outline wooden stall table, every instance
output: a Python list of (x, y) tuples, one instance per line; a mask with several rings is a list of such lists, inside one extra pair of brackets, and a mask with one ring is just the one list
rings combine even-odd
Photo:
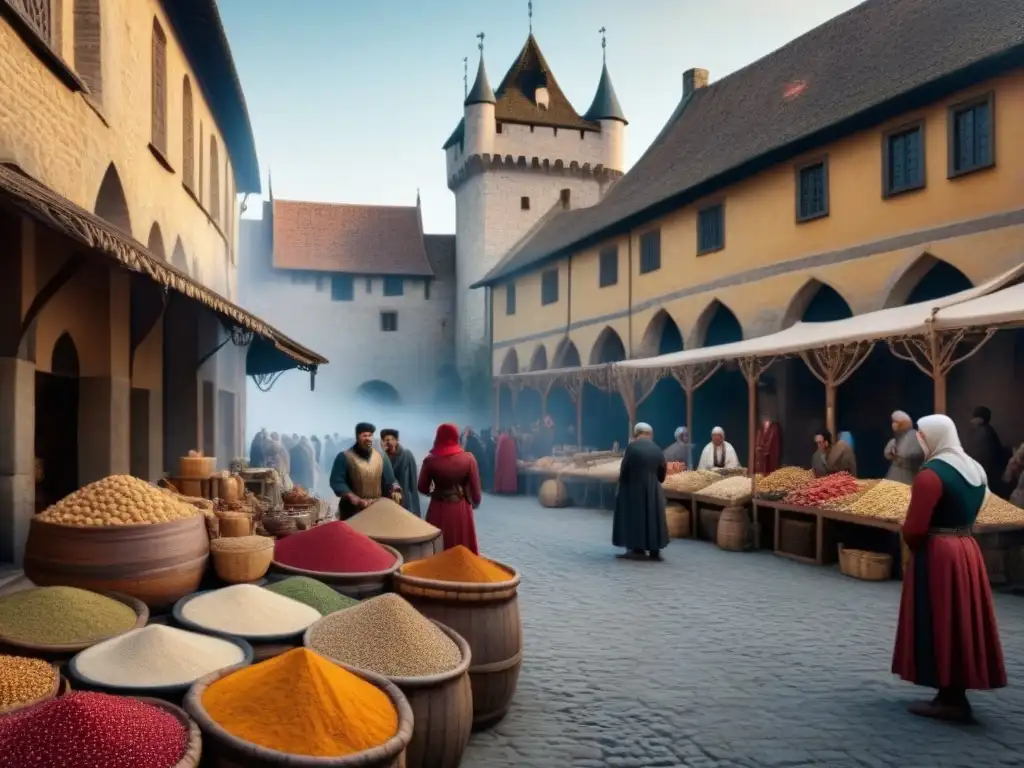
[[(739, 507), (750, 508), (751, 500), (746, 498), (742, 503), (732, 500), (727, 500), (717, 497), (705, 495), (698, 492), (690, 494), (691, 504), (692, 529), (694, 538), (704, 538), (712, 543), (717, 543), (715, 537), (711, 536), (711, 531), (706, 530), (701, 513), (701, 508), (707, 508), (716, 509), (720, 512), (728, 507)], [(751, 521), (755, 530), (759, 530), (758, 519), (754, 510)]]
[[(566, 486), (574, 506), (594, 508), (591, 501), (592, 491), (596, 491), (597, 501), (596, 509), (613, 509), (617, 490), (618, 476), (605, 476), (572, 469), (560, 471), (558, 476)], [(582, 490), (582, 498), (575, 492), (570, 488)]]
[(554, 479), (559, 475), (558, 471), (549, 469), (539, 469), (532, 467), (526, 467), (522, 472), (522, 484), (523, 494), (536, 497), (539, 493), (540, 487), (545, 480), (550, 479)]

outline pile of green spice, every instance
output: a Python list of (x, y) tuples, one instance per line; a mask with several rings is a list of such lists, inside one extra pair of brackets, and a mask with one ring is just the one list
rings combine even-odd
[(37, 645), (70, 645), (97, 642), (132, 629), (138, 621), (135, 612), (127, 605), (97, 593), (70, 587), (35, 587), (0, 598), (0, 634), (13, 642)]
[(288, 578), (266, 587), (271, 591), (305, 604), (319, 611), (322, 615), (326, 615), (349, 608), (358, 604), (358, 600), (345, 596), (322, 582), (308, 577), (297, 576)]

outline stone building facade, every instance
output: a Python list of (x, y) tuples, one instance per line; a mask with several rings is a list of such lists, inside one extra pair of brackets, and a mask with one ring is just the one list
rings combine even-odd
[(189, 3), (151, 0), (5, 0), (0, 3), (0, 254), (0, 425), (0, 562), (19, 559), (32, 513), (79, 486), (113, 473), (130, 473), (151, 480), (176, 469), (177, 457), (196, 447), (227, 462), (241, 451), (246, 373), (302, 364), (312, 369), (324, 361), (232, 303), (236, 293), (238, 194), (260, 191), (255, 148), (245, 104), (214, 0)]

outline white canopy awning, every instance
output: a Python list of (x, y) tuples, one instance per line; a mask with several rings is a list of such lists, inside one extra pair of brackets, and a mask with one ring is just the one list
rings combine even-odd
[[(799, 323), (780, 332), (729, 344), (694, 349), (653, 357), (628, 360), (616, 363), (617, 368), (666, 368), (747, 357), (763, 358), (794, 353), (829, 346), (863, 341), (867, 342), (923, 334), (928, 330), (927, 324), (934, 311), (986, 297), (1024, 273), (1024, 263), (979, 286), (936, 300), (880, 310), (837, 321), (816, 323)], [(948, 316), (946, 309), (941, 315)]]
[(943, 309), (936, 315), (935, 324), (937, 329), (955, 329), (975, 327), (1024, 326), (1024, 284), (1018, 284)]

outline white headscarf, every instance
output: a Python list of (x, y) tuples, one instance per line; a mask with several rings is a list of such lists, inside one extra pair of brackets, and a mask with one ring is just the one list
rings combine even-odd
[(946, 415), (935, 414), (918, 419), (918, 432), (924, 437), (926, 444), (926, 460), (935, 460), (944, 462), (957, 471), (970, 486), (987, 486), (987, 478), (984, 469), (964, 451), (954, 422)]
[(679, 427), (677, 427), (674, 433), (674, 437), (677, 439), (682, 435), (687, 435), (687, 429), (684, 425)]
[(633, 432), (635, 437), (638, 437), (643, 434), (653, 434), (653, 429), (648, 423), (640, 422), (635, 425)]
[(912, 419), (906, 412), (901, 410), (896, 410), (891, 415), (891, 421), (898, 423), (910, 423), (912, 426)]
[(724, 438), (725, 434), (724, 430), (720, 427), (716, 425), (711, 432), (712, 436), (719, 434)]

